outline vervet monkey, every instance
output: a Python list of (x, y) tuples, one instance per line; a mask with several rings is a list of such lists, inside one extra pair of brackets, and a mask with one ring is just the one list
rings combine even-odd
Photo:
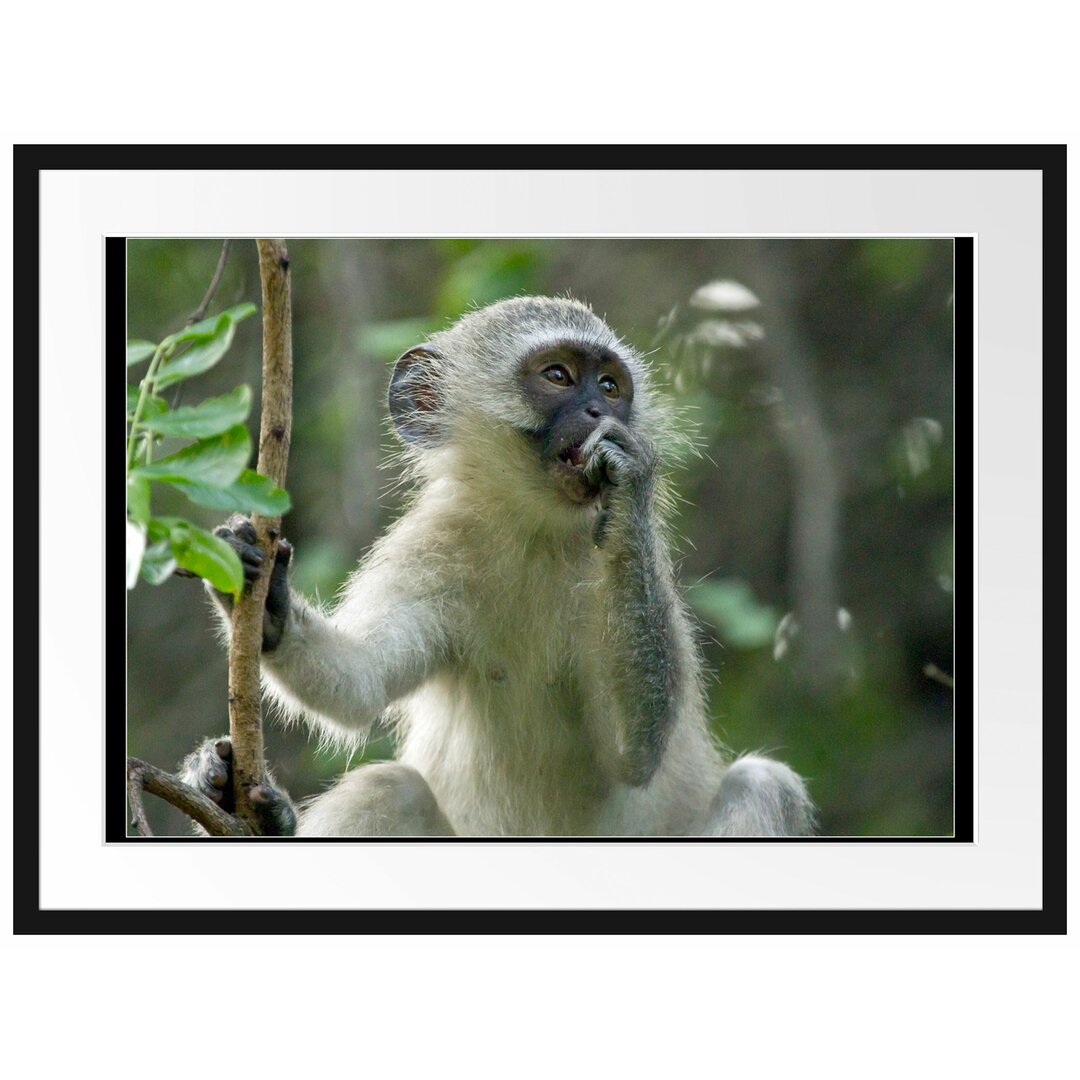
[[(814, 814), (802, 780), (782, 763), (756, 756), (726, 761), (708, 732), (699, 653), (690, 617), (677, 589), (665, 523), (664, 480), (657, 470), (671, 437), (664, 409), (643, 360), (582, 303), (535, 297), (507, 300), (470, 314), (397, 359), (389, 387), (389, 408), (415, 490), (406, 512), (375, 544), (328, 612), (290, 591), (285, 577), (291, 549), (279, 542), (264, 619), (262, 671), (266, 691), (289, 715), (302, 718), (322, 739), (361, 741), (381, 716), (396, 732), (398, 760), (356, 767), (297, 811), (270, 778), (260, 793), (271, 831), (306, 836), (635, 835), (785, 836), (810, 833)], [(228, 798), (228, 740), (209, 740), (187, 760), (184, 776), (220, 802)], [(236, 517), (222, 530), (253, 577), (261, 560), (250, 523)]]

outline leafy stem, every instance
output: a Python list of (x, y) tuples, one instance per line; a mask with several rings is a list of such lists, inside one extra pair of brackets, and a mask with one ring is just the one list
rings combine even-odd
[[(125, 359), (128, 367), (150, 360), (148, 370), (138, 386), (128, 383), (127, 504), (128, 520), (127, 582), (130, 589), (139, 578), (158, 585), (180, 570), (203, 577), (221, 592), (238, 595), (243, 587), (243, 571), (238, 557), (227, 543), (183, 518), (157, 518), (151, 513), (152, 485), (165, 483), (182, 492), (194, 504), (213, 509), (278, 516), (289, 508), (288, 494), (267, 477), (245, 467), (251, 455), (251, 441), (246, 422), (251, 406), (251, 389), (244, 384), (225, 394), (183, 407), (170, 408), (160, 395), (168, 387), (206, 372), (220, 361), (233, 342), (236, 325), (257, 311), (252, 303), (242, 303), (206, 320), (198, 321), (156, 343), (128, 340)], [(154, 448), (158, 437), (195, 440), (175, 452), (154, 461)], [(140, 461), (141, 439), (145, 439), (145, 461)]]
[[(143, 429), (141, 422), (147, 401), (154, 388), (156, 374), (161, 363), (172, 350), (172, 343), (169, 337), (157, 346), (147, 372), (140, 384), (140, 392), (132, 420), (127, 449), (127, 472), (130, 473), (134, 463), (139, 434)], [(151, 456), (152, 440), (148, 433), (147, 464), (150, 464)]]

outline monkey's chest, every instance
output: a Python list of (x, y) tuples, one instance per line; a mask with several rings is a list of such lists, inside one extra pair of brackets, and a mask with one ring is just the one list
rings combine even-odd
[[(471, 697), (476, 707), (493, 714), (530, 712), (571, 714), (568, 720), (581, 711), (583, 663), (580, 647), (589, 613), (578, 596), (557, 590), (529, 588), (523, 587), (502, 592), (471, 613), (471, 632), (458, 642), (451, 665), (464, 693)], [(543, 577), (553, 576), (554, 571), (545, 567)]]
[(455, 830), (461, 834), (551, 835), (588, 833), (610, 785), (603, 770), (575, 670), (516, 662), (512, 654), (493, 652), (461, 670), (443, 672), (420, 690), (407, 705), (407, 729), (400, 757), (423, 773)]
[(447, 665), (409, 701), (401, 758), (419, 769), (427, 779), (448, 818), (459, 833), (509, 835), (588, 834), (611, 783), (595, 733), (597, 702), (588, 668), (597, 659), (580, 645), (591, 638), (593, 590), (567, 587), (566, 581), (581, 581), (580, 571), (572, 573), (548, 552), (534, 552), (532, 557), (505, 568), (514, 584), (494, 592), (477, 581), (465, 594), (485, 598), (461, 613), (456, 625), (469, 628), (453, 644)]

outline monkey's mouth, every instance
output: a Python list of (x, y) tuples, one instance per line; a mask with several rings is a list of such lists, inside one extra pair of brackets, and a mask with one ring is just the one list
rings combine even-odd
[(584, 439), (561, 449), (549, 466), (549, 471), (566, 496), (574, 503), (585, 505), (592, 503), (600, 494), (600, 485), (586, 474), (586, 461), (581, 449)]
[(581, 443), (564, 448), (558, 455), (560, 461), (576, 469), (584, 469), (584, 458), (581, 448)]

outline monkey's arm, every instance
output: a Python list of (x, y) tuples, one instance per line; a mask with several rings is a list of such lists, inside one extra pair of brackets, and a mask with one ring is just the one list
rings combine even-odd
[(652, 448), (620, 424), (599, 428), (594, 439), (591, 467), (603, 475), (606, 488), (595, 537), (604, 568), (602, 630), (605, 678), (613, 712), (621, 769), (626, 782), (636, 786), (646, 784), (660, 764), (671, 728), (680, 713), (700, 701), (698, 667), (690, 625), (676, 589), (673, 570), (655, 508), (655, 463)]
[[(289, 588), (286, 575), (292, 547), (280, 540), (270, 581), (264, 616), (261, 667), (265, 689), (288, 713), (302, 718), (328, 736), (348, 738), (365, 733), (390, 703), (411, 691), (427, 677), (442, 650), (442, 630), (435, 606), (406, 592), (388, 563), (353, 578), (340, 605), (331, 616), (322, 612)], [(215, 532), (238, 552), (248, 583), (258, 574), (262, 559), (250, 522), (237, 515)], [(227, 633), (230, 598), (209, 588)]]
[(363, 611), (363, 577), (352, 585), (350, 599), (332, 616), (325, 615), (292, 592), (289, 613), (278, 646), (262, 656), (262, 671), (268, 692), (292, 714), (303, 714), (307, 721), (330, 735), (352, 735), (365, 732), (392, 701), (412, 691), (427, 677), (439, 653), (440, 629), (433, 610), (421, 600), (373, 598), (368, 611)]

